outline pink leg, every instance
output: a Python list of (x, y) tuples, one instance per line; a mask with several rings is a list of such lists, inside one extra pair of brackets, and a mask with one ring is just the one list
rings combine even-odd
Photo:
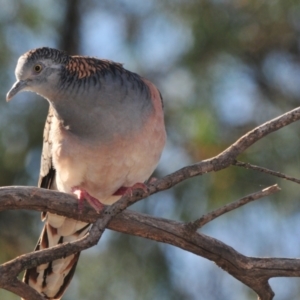
[(120, 187), (113, 195), (121, 195), (119, 196), (127, 195), (132, 196), (135, 189), (141, 189), (145, 192), (148, 192), (148, 190), (147, 186), (143, 183), (137, 183), (132, 186), (128, 187), (123, 187), (125, 186)]
[(104, 208), (104, 205), (97, 199), (92, 196), (86, 191), (77, 187), (73, 187), (75, 188), (72, 188), (72, 192), (76, 195), (78, 199), (78, 203), (79, 211), (81, 212), (83, 207), (83, 203), (85, 199), (98, 213)]

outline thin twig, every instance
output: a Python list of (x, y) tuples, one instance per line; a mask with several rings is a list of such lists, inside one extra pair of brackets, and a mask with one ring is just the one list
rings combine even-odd
[(248, 195), (236, 201), (226, 205), (213, 211), (208, 213), (200, 218), (192, 222), (187, 223), (186, 225), (189, 229), (194, 231), (200, 228), (209, 222), (224, 214), (240, 207), (248, 203), (261, 198), (275, 193), (280, 191), (281, 190), (278, 186), (277, 184), (270, 186), (262, 190)]
[(271, 170), (263, 167), (257, 166), (252, 164), (239, 161), (236, 160), (231, 164), (240, 167), (247, 168), (245, 169), (250, 169), (264, 173), (272, 175), (294, 182), (298, 184), (300, 184), (300, 180), (296, 178), (286, 175), (280, 172)]

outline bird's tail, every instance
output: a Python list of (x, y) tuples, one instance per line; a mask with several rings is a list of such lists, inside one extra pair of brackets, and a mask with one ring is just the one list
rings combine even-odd
[[(49, 263), (43, 264), (31, 269), (26, 270), (23, 281), (43, 295), (47, 299), (54, 299), (59, 300), (62, 296), (69, 284), (74, 274), (80, 253), (76, 253), (66, 257), (60, 258)], [(44, 227), (39, 238), (35, 251), (46, 249), (65, 242), (72, 242), (84, 236), (88, 231), (90, 227), (90, 224), (50, 213), (41, 216), (45, 221)]]

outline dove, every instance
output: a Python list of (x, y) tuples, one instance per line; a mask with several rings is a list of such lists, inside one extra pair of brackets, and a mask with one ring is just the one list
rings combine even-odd
[[(97, 212), (102, 210), (104, 205), (111, 205), (127, 193), (131, 194), (135, 188), (145, 188), (145, 184), (157, 166), (166, 141), (162, 96), (154, 84), (135, 73), (126, 70), (122, 64), (107, 60), (84, 56), (72, 56), (60, 50), (44, 47), (28, 51), (19, 58), (15, 71), (16, 81), (8, 93), (6, 98), (9, 102), (18, 92), (27, 91), (38, 94), (49, 102), (49, 110), (44, 130), (39, 183), (39, 187), (76, 195), (80, 206), (85, 199)], [(80, 252), (33, 268), (26, 271), (23, 280), (47, 299), (61, 299), (74, 274)], [(90, 224), (43, 211), (42, 218), (45, 223), (35, 250), (47, 249), (61, 243), (74, 241), (84, 236), (90, 228)]]

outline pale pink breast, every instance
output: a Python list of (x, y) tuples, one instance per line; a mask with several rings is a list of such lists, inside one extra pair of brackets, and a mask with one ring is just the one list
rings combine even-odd
[(105, 144), (99, 143), (90, 144), (79, 140), (74, 136), (60, 127), (58, 123), (51, 127), (59, 134), (52, 134), (53, 147), (52, 151), (53, 159), (53, 163), (57, 171), (56, 183), (59, 190), (70, 193), (73, 187), (77, 186), (84, 189), (91, 195), (105, 204), (110, 204), (120, 198), (120, 196), (112, 196), (116, 190), (123, 186), (127, 187), (133, 185), (138, 182), (143, 182), (148, 179), (156, 167), (158, 163), (166, 138), (162, 105), (159, 93), (153, 84), (146, 80), (144, 80), (149, 87), (152, 96), (154, 111), (145, 122), (143, 127), (138, 131), (126, 137), (121, 136), (117, 137), (112, 141)]

